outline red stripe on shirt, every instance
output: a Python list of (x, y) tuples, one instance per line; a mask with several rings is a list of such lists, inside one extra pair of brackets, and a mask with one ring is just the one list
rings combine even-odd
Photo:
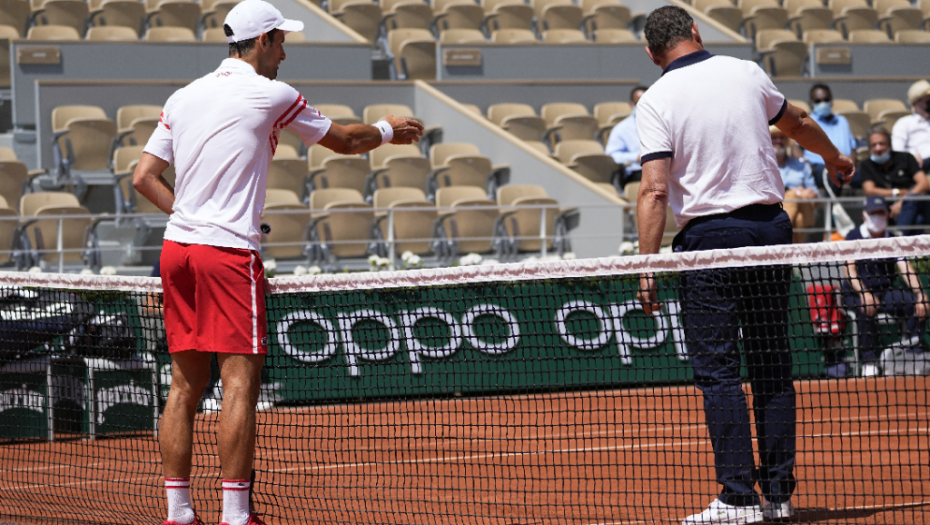
[(160, 119), (160, 123), (164, 124), (165, 128), (169, 130), (171, 129), (169, 125), (165, 122), (164, 117), (164, 112), (161, 112)]
[(300, 103), (303, 98), (299, 93), (297, 98), (294, 102), (275, 122), (273, 127), (277, 127), (278, 123), (285, 119), (286, 116)]
[(293, 114), (287, 121), (283, 123), (280, 127), (283, 128), (287, 126), (299, 115), (302, 110), (306, 108), (308, 104), (305, 98), (303, 101), (302, 107), (301, 107), (296, 111)]

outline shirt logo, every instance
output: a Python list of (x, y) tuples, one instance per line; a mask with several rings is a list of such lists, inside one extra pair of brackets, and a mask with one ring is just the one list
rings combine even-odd
[(219, 72), (215, 75), (218, 77), (230, 76), (231, 74), (231, 72), (227, 71), (222, 71), (224, 72)]

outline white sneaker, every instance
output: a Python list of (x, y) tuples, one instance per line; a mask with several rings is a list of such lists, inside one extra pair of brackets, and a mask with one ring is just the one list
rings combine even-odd
[(862, 365), (861, 370), (861, 377), (874, 377), (880, 375), (880, 371), (877, 365), (869, 363)]
[(782, 503), (765, 502), (763, 506), (763, 512), (765, 519), (787, 519), (792, 517), (795, 513), (795, 509), (793, 504), (790, 500)]
[(706, 510), (701, 513), (692, 515), (685, 519), (681, 525), (700, 525), (704, 524), (729, 525), (738, 525), (755, 523), (760, 522), (764, 519), (762, 508), (758, 505), (738, 507), (725, 504), (716, 499), (709, 506)]

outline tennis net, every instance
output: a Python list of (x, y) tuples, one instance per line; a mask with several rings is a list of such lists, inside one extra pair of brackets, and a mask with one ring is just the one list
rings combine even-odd
[[(600, 524), (677, 522), (705, 508), (720, 491), (708, 423), (732, 429), (733, 407), (776, 405), (785, 384), (797, 391), (794, 403), (748, 414), (753, 439), (756, 491), (792, 493), (779, 447), (796, 446), (793, 498), (800, 523), (930, 523), (930, 403), (924, 357), (930, 238), (917, 236), (893, 239), (507, 265), (273, 278), (266, 296), (270, 354), (263, 372), (252, 502), (270, 525), (297, 523), (442, 524)], [(166, 512), (156, 427), (171, 381), (157, 279), (5, 272), (0, 281), (0, 523), (160, 523)], [(220, 522), (221, 483), (215, 435), (222, 399), (222, 382), (209, 385), (195, 424), (192, 493), (195, 508), (208, 524)], [(742, 376), (713, 375), (707, 342), (734, 344), (743, 354)], [(719, 324), (719, 312), (701, 307), (711, 289), (756, 312), (738, 323)], [(663, 310), (651, 317), (636, 300), (640, 274), (655, 275)], [(699, 367), (704, 393), (734, 381), (747, 396), (727, 400), (727, 411), (705, 400), (694, 379)], [(862, 284), (886, 271), (897, 272), (867, 296), (848, 283), (849, 259)], [(732, 434), (718, 440), (728, 458), (740, 457)], [(776, 379), (785, 355), (790, 377)], [(723, 465), (739, 474), (743, 459)]]

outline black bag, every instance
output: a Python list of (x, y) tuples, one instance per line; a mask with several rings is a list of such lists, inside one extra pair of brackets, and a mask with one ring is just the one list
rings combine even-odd
[(8, 359), (26, 355), (36, 348), (51, 342), (56, 338), (70, 332), (84, 323), (94, 315), (94, 306), (89, 302), (76, 295), (63, 290), (38, 291), (19, 288), (8, 288), (0, 290), (0, 359)]
[(126, 312), (111, 313), (100, 313), (92, 319), (75, 331), (72, 342), (74, 353), (79, 356), (86, 357), (112, 359), (127, 359), (133, 356), (137, 348), (137, 341)]

